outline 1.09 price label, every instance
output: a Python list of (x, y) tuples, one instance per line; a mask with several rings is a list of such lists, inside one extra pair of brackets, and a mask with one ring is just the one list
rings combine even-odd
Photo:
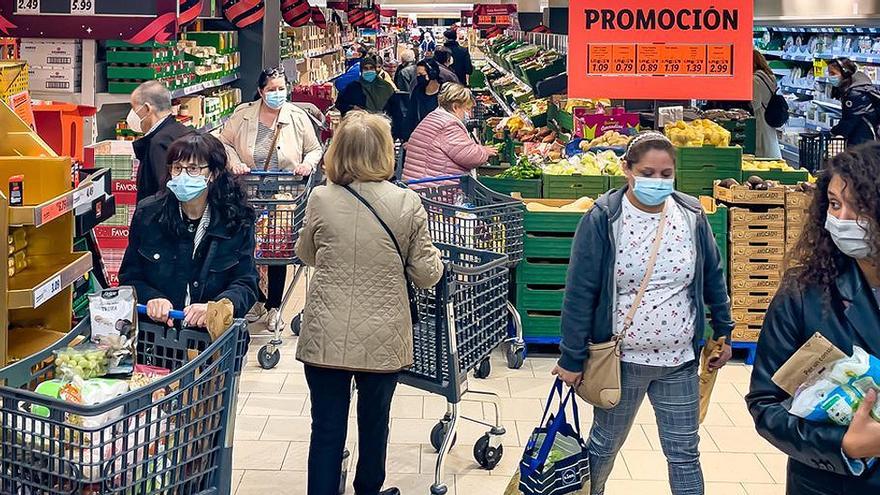
[(95, 0), (70, 0), (70, 11), (71, 15), (95, 15)]
[(40, 14), (40, 0), (16, 0), (15, 5), (16, 9), (16, 14), (23, 15), (29, 15)]

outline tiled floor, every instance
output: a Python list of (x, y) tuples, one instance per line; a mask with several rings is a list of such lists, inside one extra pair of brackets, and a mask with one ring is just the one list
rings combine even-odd
[[(275, 369), (266, 371), (257, 367), (255, 353), (268, 338), (264, 325), (257, 323), (251, 328), (254, 336), (247, 368), (241, 381), (234, 445), (234, 485), (237, 495), (264, 495), (268, 493), (306, 494), (306, 462), (310, 428), (308, 390), (305, 383), (302, 366), (294, 357), (296, 339), (285, 331), (281, 362)], [(707, 419), (701, 428), (701, 457), (708, 495), (780, 495), (784, 494), (785, 457), (756, 434), (742, 397), (748, 387), (750, 369), (740, 363), (732, 363), (720, 372)], [(451, 495), (502, 495), (511, 475), (515, 472), (523, 444), (539, 419), (551, 380), (549, 372), (555, 362), (551, 356), (528, 358), (520, 370), (509, 370), (499, 354), (493, 357), (491, 377), (486, 380), (469, 379), (470, 388), (497, 392), (501, 397), (502, 422), (507, 431), (504, 440), (505, 454), (499, 466), (492, 472), (481, 470), (473, 459), (473, 444), (485, 431), (486, 427), (460, 421), (458, 440), (449, 457), (445, 477)], [(401, 385), (393, 402), (387, 486), (398, 486), (404, 495), (427, 495), (432, 482), (436, 455), (428, 440), (429, 432), (445, 410), (444, 399)], [(660, 448), (654, 415), (646, 401), (617, 461), (606, 490), (607, 495), (660, 495), (669, 493), (665, 459)], [(462, 406), (465, 415), (490, 419), (493, 413), (491, 405), (465, 401)], [(349, 428), (349, 448), (355, 451), (356, 427), (352, 419)], [(582, 407), (581, 423), (588, 426), (592, 417), (590, 409)], [(352, 493), (350, 472), (348, 494)]]

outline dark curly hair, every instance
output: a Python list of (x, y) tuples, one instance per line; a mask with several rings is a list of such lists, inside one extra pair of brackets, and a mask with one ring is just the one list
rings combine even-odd
[[(207, 194), (213, 220), (225, 222), (226, 231), (231, 232), (254, 226), (256, 216), (253, 208), (248, 204), (245, 192), (233, 175), (227, 168), (227, 156), (223, 144), (215, 137), (209, 134), (196, 132), (185, 135), (173, 142), (167, 152), (167, 164), (169, 168), (173, 163), (194, 161), (207, 164), (213, 178), (209, 183)], [(180, 214), (180, 203), (173, 193), (165, 193), (163, 200), (163, 205), (159, 220), (169, 235), (182, 237), (186, 235), (186, 226)]]
[(880, 253), (880, 142), (871, 142), (853, 148), (830, 159), (818, 177), (817, 186), (803, 233), (795, 247), (789, 254), (786, 266), (798, 265), (798, 269), (790, 271), (787, 275), (788, 282), (796, 281), (802, 286), (819, 286), (827, 295), (829, 290), (848, 262), (847, 257), (837, 248), (825, 227), (829, 207), (828, 188), (833, 177), (838, 176), (846, 183), (845, 187), (860, 218), (864, 219), (869, 225), (869, 241), (875, 253)]

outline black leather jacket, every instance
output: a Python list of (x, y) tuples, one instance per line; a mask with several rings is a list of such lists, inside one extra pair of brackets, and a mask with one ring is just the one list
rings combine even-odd
[(840, 99), (842, 110), (840, 122), (831, 129), (832, 134), (846, 137), (849, 146), (854, 146), (875, 139), (874, 129), (878, 124), (878, 110), (873, 102), (878, 96), (872, 80), (863, 73), (857, 72), (853, 77), (848, 86), (841, 88), (835, 88), (832, 92), (834, 96)]
[(758, 343), (757, 356), (752, 375), (750, 392), (746, 398), (749, 410), (755, 421), (758, 433), (789, 456), (788, 473), (788, 495), (831, 495), (880, 493), (880, 473), (875, 466), (858, 477), (852, 474), (842, 454), (841, 444), (847, 427), (806, 421), (788, 413), (785, 405), (790, 396), (771, 381), (772, 374), (814, 333), (818, 331), (847, 355), (851, 355), (853, 345), (858, 345), (871, 355), (880, 356), (880, 311), (868, 285), (855, 262), (847, 257), (841, 274), (830, 291), (830, 298), (824, 297), (820, 288), (803, 286), (794, 282), (784, 284), (768, 309)]

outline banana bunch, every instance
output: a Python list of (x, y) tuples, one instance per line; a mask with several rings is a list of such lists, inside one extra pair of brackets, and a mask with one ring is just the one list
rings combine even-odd
[(688, 147), (709, 145), (719, 147), (724, 147), (729, 146), (731, 136), (730, 132), (711, 120), (703, 119), (698, 119), (690, 122), (679, 121), (665, 127), (664, 131), (667, 137), (672, 141), (674, 145), (681, 147)]

